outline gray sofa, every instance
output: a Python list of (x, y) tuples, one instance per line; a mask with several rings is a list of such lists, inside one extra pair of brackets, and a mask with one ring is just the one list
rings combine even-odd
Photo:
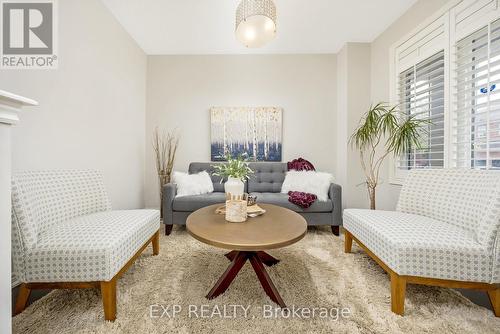
[[(245, 191), (257, 197), (257, 202), (273, 204), (288, 208), (302, 215), (310, 225), (330, 225), (334, 234), (339, 236), (339, 227), (342, 223), (341, 196), (341, 186), (331, 183), (329, 191), (329, 199), (325, 202), (315, 201), (309, 208), (305, 209), (288, 201), (288, 195), (280, 193), (287, 169), (287, 163), (261, 162), (256, 162), (248, 164), (254, 173), (245, 184)], [(172, 183), (166, 184), (163, 189), (163, 212), (166, 236), (170, 234), (173, 224), (185, 224), (186, 219), (191, 212), (209, 205), (225, 202), (224, 185), (220, 183), (220, 177), (211, 176), (214, 187), (214, 192), (208, 194), (176, 197), (176, 186)], [(212, 175), (214, 163), (202, 163), (194, 162), (189, 165), (189, 174), (196, 173), (206, 170)]]

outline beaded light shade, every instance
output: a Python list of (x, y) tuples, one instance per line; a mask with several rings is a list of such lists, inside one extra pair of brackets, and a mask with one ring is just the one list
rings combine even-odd
[(255, 48), (260, 47), (272, 40), (276, 34), (276, 7), (272, 0), (242, 0), (237, 9), (236, 14), (236, 33), (237, 39), (247, 47), (250, 48)]

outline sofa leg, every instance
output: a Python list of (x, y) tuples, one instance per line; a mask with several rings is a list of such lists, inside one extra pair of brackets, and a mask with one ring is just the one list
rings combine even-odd
[(350, 253), (352, 249), (352, 242), (353, 244), (352, 234), (348, 231), (344, 229), (344, 239), (345, 237), (344, 243), (345, 249), (345, 253)]
[(105, 320), (110, 321), (114, 321), (116, 318), (116, 278), (114, 278), (109, 281), (104, 281), (100, 282), (101, 293), (102, 297), (105, 317)]
[(391, 283), (391, 311), (399, 315), (404, 315), (404, 307), (406, 287), (406, 279), (393, 272), (390, 273)]
[(332, 232), (335, 236), (339, 236), (340, 234), (340, 230), (339, 226), (333, 226), (332, 224), (331, 228)]
[(488, 293), (489, 298), (492, 305), (493, 310), (496, 317), (500, 317), (500, 288), (498, 288), (494, 290), (489, 290)]
[(166, 224), (165, 227), (165, 235), (170, 235), (171, 231), (172, 231), (173, 225), (171, 224)]
[(153, 254), (153, 255), (157, 255), (159, 254), (160, 242), (159, 244), (160, 231), (157, 231), (153, 236), (152, 242)]
[(20, 286), (17, 297), (14, 311), (14, 315), (16, 315), (22, 312), (23, 312), (26, 307), (29, 297), (30, 297), (31, 289), (28, 288), (26, 283), (22, 283)]

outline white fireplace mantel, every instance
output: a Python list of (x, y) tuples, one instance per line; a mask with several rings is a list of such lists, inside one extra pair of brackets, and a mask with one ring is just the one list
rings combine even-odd
[(1, 90), (0, 91), (0, 269), (0, 333), (11, 333), (11, 284), (12, 280), (11, 271), (11, 151), (11, 127), (19, 121), (19, 112), (22, 107), (27, 106), (34, 106), (38, 104), (36, 101)]
[(9, 124), (16, 124), (19, 120), (18, 114), (20, 110), (23, 106), (35, 106), (39, 104), (34, 100), (1, 90), (0, 91), (0, 123)]

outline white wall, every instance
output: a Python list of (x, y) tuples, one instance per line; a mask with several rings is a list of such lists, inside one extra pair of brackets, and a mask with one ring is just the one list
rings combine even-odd
[[(400, 39), (411, 32), (418, 27), (420, 23), (424, 21), (445, 5), (449, 0), (420, 0), (395, 22), (372, 42), (371, 47), (371, 99), (374, 103), (381, 101), (389, 101), (390, 96), (389, 85), (390, 47)], [(389, 165), (387, 160), (381, 171), (381, 178), (383, 182), (380, 186), (377, 192), (378, 199), (377, 200), (378, 208), (391, 210), (395, 208), (401, 187), (397, 185), (393, 185), (389, 184)]]
[[(261, 105), (280, 106), (284, 108), (283, 162), (301, 155), (314, 162), (319, 169), (334, 172), (345, 188), (345, 205), (352, 207), (365, 207), (367, 202), (365, 189), (352, 186), (363, 181), (358, 174), (359, 161), (346, 149), (346, 140), (370, 102), (389, 101), (389, 47), (445, 4), (447, 0), (420, 0), (369, 46), (352, 44), (339, 54), (339, 69), (336, 55), (193, 56), (146, 56), (103, 5), (97, 0), (59, 1), (59, 57), (59, 69), (32, 71), (0, 71), (0, 88), (33, 98), (41, 102), (39, 107), (26, 109), (22, 122), (13, 130), (13, 170), (53, 168), (96, 168), (103, 171), (114, 207), (125, 208), (158, 205), (157, 185), (150, 142), (152, 129), (157, 125), (166, 129), (178, 128), (182, 136), (176, 166), (178, 170), (186, 170), (189, 161), (209, 161), (209, 107), (214, 106), (250, 106)], [(400, 187), (388, 184), (388, 165), (383, 167), (382, 185), (378, 192), (378, 208), (394, 209)], [(347, 86), (338, 88), (346, 100), (337, 99), (337, 79)], [(364, 93), (366, 81), (370, 83), (370, 92)], [(370, 67), (364, 60), (370, 55)], [(348, 113), (337, 113), (342, 107)], [(146, 94), (146, 65), (147, 69), (147, 99)], [(342, 157), (348, 160), (344, 165)]]
[(238, 55), (235, 56), (148, 56), (146, 131), (146, 206), (153, 207), (158, 205), (158, 194), (156, 174), (151, 146), (151, 136), (155, 126), (170, 130), (177, 128), (181, 134), (181, 138), (175, 168), (179, 170), (187, 170), (190, 161), (210, 161), (210, 129), (209, 108), (213, 106), (278, 106), (284, 108), (283, 121), (283, 162), (301, 156), (313, 162), (318, 169), (335, 173), (336, 165), (336, 55)]
[[(382, 101), (389, 102), (389, 49), (393, 44), (416, 28), (419, 24), (444, 6), (449, 0), (420, 0), (370, 44), (362, 43), (347, 43), (338, 55), (222, 56), (148, 56), (147, 114), (146, 129), (146, 206), (157, 206), (158, 199), (152, 153), (149, 142), (155, 124), (167, 129), (178, 128), (183, 133), (176, 168), (184, 171), (190, 161), (209, 161), (209, 122), (208, 107), (215, 105), (274, 105), (284, 107), (284, 162), (300, 154), (314, 162), (320, 169), (334, 171), (338, 181), (344, 188), (344, 207), (368, 207), (369, 202), (365, 186), (361, 184), (364, 180), (357, 153), (348, 147), (347, 140), (370, 105)], [(395, 209), (401, 186), (389, 184), (388, 158), (381, 171), (381, 181), (377, 193), (377, 209)], [(301, 139), (294, 134), (304, 126)], [(317, 102), (315, 108), (307, 107), (313, 101)], [(327, 125), (322, 120), (333, 122)], [(318, 144), (309, 146), (310, 141)]]
[(369, 204), (366, 187), (363, 183), (365, 179), (364, 173), (360, 165), (359, 154), (357, 150), (353, 149), (349, 142), (349, 138), (358, 126), (360, 120), (370, 106), (370, 44), (366, 43), (346, 43), (339, 53), (337, 65), (338, 77), (338, 91), (337, 98), (338, 102), (337, 119), (337, 147), (338, 157), (337, 161), (339, 174), (342, 178), (340, 183), (343, 188), (343, 203), (345, 207), (367, 208)]
[(145, 129), (145, 94), (147, 57), (100, 1), (96, 0), (59, 1), (59, 68), (55, 70), (0, 70), (0, 89), (10, 91), (39, 101), (39, 107), (24, 108), (20, 124), (13, 128), (13, 170), (78, 168), (83, 169), (97, 169), (103, 172), (112, 203), (114, 208), (134, 208), (143, 207)]
[(348, 181), (347, 159), (348, 145), (348, 130), (347, 126), (348, 118), (348, 62), (347, 43), (337, 54), (337, 106), (336, 129), (337, 146), (336, 151), (337, 155), (336, 160), (336, 177), (337, 183), (341, 185), (343, 193), (342, 200), (344, 208), (348, 202), (345, 193)]

